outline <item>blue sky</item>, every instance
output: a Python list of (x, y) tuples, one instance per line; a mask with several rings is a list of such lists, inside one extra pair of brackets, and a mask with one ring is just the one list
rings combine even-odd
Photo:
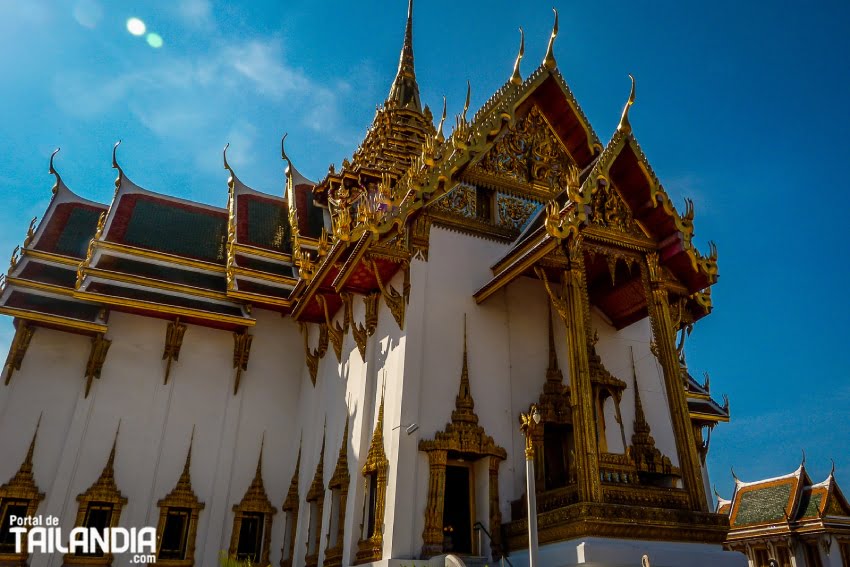
[[(561, 33), (555, 45), (559, 67), (601, 139), (607, 141), (614, 130), (629, 89), (628, 72), (637, 77), (637, 101), (630, 114), (635, 133), (659, 177), (678, 205), (686, 195), (696, 202), (697, 241), (705, 251), (708, 238), (718, 243), (721, 278), (713, 293), (715, 312), (697, 325), (688, 344), (688, 363), (696, 377), (709, 370), (713, 392), (730, 396), (733, 420), (714, 431), (709, 459), (712, 480), (726, 497), (731, 493), (730, 465), (743, 481), (783, 474), (797, 467), (803, 447), (815, 481), (825, 478), (834, 457), (839, 478), (850, 491), (850, 358), (845, 329), (850, 313), (845, 283), (848, 278), (847, 182), (840, 176), (850, 157), (850, 4), (843, 2), (597, 2), (559, 2)], [(221, 166), (221, 148), (230, 141), (229, 159), (242, 180), (261, 191), (282, 192), (281, 134), (289, 132), (287, 149), (300, 171), (315, 180), (352, 153), (387, 92), (396, 69), (406, 10), (405, 0), (346, 2), (105, 1), (0, 0), (0, 66), (3, 70), (0, 187), (0, 250), (9, 252), (23, 239), (29, 219), (43, 213), (51, 192), (46, 159), (60, 145), (57, 167), (70, 187), (87, 198), (110, 202), (115, 174), (110, 168), (111, 145), (121, 137), (120, 161), (128, 176), (144, 187), (224, 207), (227, 176)], [(472, 84), (472, 108), (477, 108), (509, 77), (518, 44), (518, 25), (525, 27), (527, 48), (522, 72), (529, 73), (542, 59), (552, 22), (549, 2), (419, 0), (415, 13), (415, 57), (422, 98), (438, 114), (443, 94), (448, 97), (450, 117), (461, 109), (467, 80)], [(127, 18), (140, 17), (164, 42), (157, 50), (126, 30)], [(11, 322), (0, 322), (0, 344), (10, 342)]]

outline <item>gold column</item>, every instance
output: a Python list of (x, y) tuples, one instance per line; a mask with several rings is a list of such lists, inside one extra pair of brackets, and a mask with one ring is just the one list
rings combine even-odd
[(423, 542), (422, 557), (426, 559), (443, 552), (443, 519), (447, 454), (446, 450), (435, 450), (428, 452), (429, 464), (429, 486), (425, 517), (425, 526), (423, 532)]
[(675, 343), (675, 328), (672, 320), (667, 291), (663, 288), (663, 278), (657, 252), (652, 252), (646, 255), (645, 282), (647, 289), (647, 302), (658, 358), (663, 370), (680, 468), (682, 472), (684, 487), (689, 493), (692, 509), (705, 512), (708, 508), (702, 488), (700, 464), (690, 420), (680, 366)]
[(495, 560), (502, 556), (501, 535), (501, 526), (502, 520), (499, 502), (498, 470), (502, 459), (495, 456), (489, 456), (489, 528), (491, 539), (490, 543), (492, 558)]
[(576, 448), (576, 465), (579, 496), (582, 501), (600, 502), (602, 498), (598, 458), (593, 391), (590, 375), (588, 348), (591, 337), (589, 303), (585, 279), (582, 237), (572, 236), (563, 244), (568, 260), (568, 267), (563, 273), (563, 286), (562, 297), (558, 298), (544, 278), (544, 281), (554, 306), (565, 323), (568, 345), (571, 394), (571, 407)]

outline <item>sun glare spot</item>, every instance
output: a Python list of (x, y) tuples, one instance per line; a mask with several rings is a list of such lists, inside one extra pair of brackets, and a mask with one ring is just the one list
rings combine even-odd
[(141, 19), (133, 17), (128, 19), (126, 25), (127, 29), (131, 34), (136, 36), (140, 36), (144, 34), (146, 30), (146, 25)]
[(147, 42), (151, 47), (156, 48), (160, 48), (163, 44), (163, 40), (161, 36), (155, 33), (149, 33), (146, 38)]

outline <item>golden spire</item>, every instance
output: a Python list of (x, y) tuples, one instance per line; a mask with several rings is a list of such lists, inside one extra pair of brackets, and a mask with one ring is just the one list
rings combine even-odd
[(182, 485), (191, 487), (191, 477), (190, 473), (192, 452), (195, 430), (194, 424), (193, 427), (190, 439), (190, 443), (185, 461), (183, 470), (178, 481), (178, 487)]
[(630, 94), (623, 111), (620, 122), (617, 129), (620, 132), (626, 135), (632, 133), (632, 128), (629, 121), (628, 115), (630, 107), (634, 104), (635, 98), (635, 79), (630, 73), (629, 75), (632, 84)]
[(18, 474), (26, 474), (32, 477), (33, 465), (34, 450), (42, 416), (40, 413), (37, 423), (36, 428), (29, 446), (27, 454), (19, 470)]
[(415, 75), (412, 38), (413, 34), (412, 20), (413, 6), (413, 0), (409, 0), (407, 21), (403, 45), (400, 56), (398, 71), (391, 88), (387, 102), (400, 107), (408, 107), (419, 112), (422, 111), (419, 94), (419, 90)]
[[(34, 500), (36, 505), (45, 498), (45, 494), (40, 492), (35, 482), (33, 472), (33, 461), (34, 449), (39, 429), (42, 415), (40, 415), (27, 453), (24, 460), (16, 473), (8, 482), (0, 487), (6, 496), (12, 495), (18, 497)], [(30, 506), (34, 506), (31, 501)], [(35, 507), (30, 509), (34, 511)]]
[(543, 61), (543, 66), (550, 70), (554, 70), (557, 66), (553, 51), (554, 43), (558, 33), (558, 13), (557, 9), (553, 8), (555, 16), (553, 28), (549, 41), (546, 54)]
[(235, 172), (229, 164), (227, 158), (227, 151), (229, 148), (229, 141), (225, 146), (223, 150), (223, 164), (224, 168), (230, 173), (229, 185), (232, 190), (232, 185), (237, 178)]
[(524, 41), (524, 34), (523, 29), (521, 26), (519, 29), (521, 36), (521, 41), (518, 54), (517, 55), (512, 76), (510, 80), (511, 84), (517, 85), (517, 86), (521, 85), (523, 81), (520, 72), (520, 64), (523, 57), (525, 48)]
[(452, 421), (457, 422), (462, 421), (474, 423), (478, 423), (478, 418), (474, 411), (474, 400), (471, 394), (471, 388), (469, 380), (468, 365), (467, 331), (466, 322), (466, 314), (464, 314), (463, 362), (459, 390), (456, 400), (456, 409), (452, 413)]
[(437, 135), (436, 139), (441, 143), (445, 141), (445, 137), (443, 131), (443, 127), (446, 119), (447, 113), (447, 103), (445, 95), (443, 98), (443, 109), (441, 119), (438, 126), (437, 131)]

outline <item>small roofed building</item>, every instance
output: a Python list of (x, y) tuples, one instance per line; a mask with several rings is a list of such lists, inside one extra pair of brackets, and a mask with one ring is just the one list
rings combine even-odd
[(835, 478), (833, 469), (824, 481), (814, 484), (806, 471), (804, 459), (798, 469), (786, 475), (753, 482), (742, 482), (735, 476), (735, 491), (730, 501), (717, 496), (716, 512), (729, 515), (730, 531), (725, 545), (727, 549), (745, 553), (751, 567), (768, 567), (774, 562), (779, 567), (847, 567), (850, 563), (850, 507)]

